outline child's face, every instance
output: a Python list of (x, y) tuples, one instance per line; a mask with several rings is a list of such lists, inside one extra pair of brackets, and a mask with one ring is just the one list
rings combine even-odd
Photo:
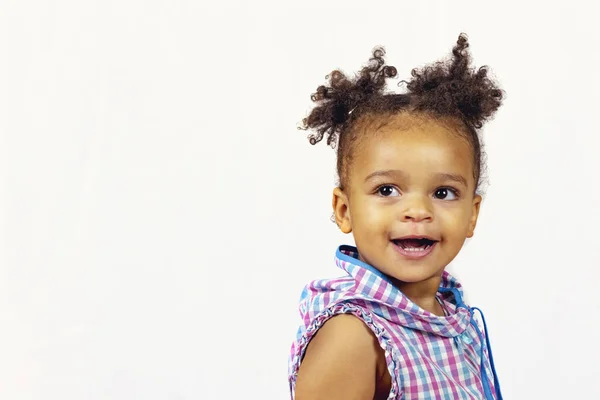
[[(348, 186), (345, 193), (338, 189), (334, 193), (334, 209), (338, 224), (345, 233), (352, 232), (361, 258), (384, 273), (402, 282), (409, 283), (421, 282), (440, 275), (444, 269), (459, 252), (466, 238), (473, 236), (482, 197), (474, 195), (475, 183), (473, 175), (473, 154), (469, 142), (450, 128), (432, 120), (416, 119), (408, 114), (398, 115), (393, 123), (359, 141), (354, 151), (354, 158), (348, 172)], [(419, 244), (396, 240), (407, 236), (425, 236), (436, 241), (434, 245), (424, 250), (410, 251)]]

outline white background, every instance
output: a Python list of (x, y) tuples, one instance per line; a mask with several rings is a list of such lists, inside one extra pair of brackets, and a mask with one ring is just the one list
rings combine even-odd
[(469, 302), (485, 311), (505, 399), (597, 399), (600, 314), (598, 228), (600, 224), (600, 141), (598, 128), (600, 43), (595, 6), (585, 1), (545, 2), (322, 1), (207, 3), (189, 0), (12, 1), (0, 5), (0, 122), (2, 158), (0, 292), (0, 398), (4, 400), (157, 399), (287, 399), (287, 355), (298, 324), (297, 303), (302, 286), (310, 279), (340, 275), (332, 261), (337, 245), (352, 242), (330, 223), (330, 197), (334, 182), (334, 152), (323, 143), (313, 147), (296, 127), (311, 107), (310, 95), (334, 67), (353, 73), (366, 62), (374, 45), (385, 45), (388, 63), (397, 67), (400, 79), (409, 78), (412, 68), (448, 55), (460, 32), (468, 33), (476, 67), (487, 63), (508, 94), (504, 106), (483, 131), (489, 157), (489, 186), (476, 235), (450, 267), (466, 287)]

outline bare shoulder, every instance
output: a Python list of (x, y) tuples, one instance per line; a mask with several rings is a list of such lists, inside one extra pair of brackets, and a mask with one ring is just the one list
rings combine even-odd
[(380, 378), (382, 366), (385, 367), (385, 358), (375, 336), (363, 321), (352, 315), (343, 314), (333, 317), (322, 326), (309, 344), (298, 372), (295, 395), (297, 400), (343, 399), (352, 400), (371, 400), (375, 398), (377, 393), (381, 392)]

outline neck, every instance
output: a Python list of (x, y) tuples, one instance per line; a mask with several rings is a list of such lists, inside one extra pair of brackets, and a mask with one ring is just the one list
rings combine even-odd
[[(443, 270), (437, 274), (423, 281), (417, 282), (406, 282), (400, 281), (390, 276), (388, 276), (394, 286), (400, 290), (404, 295), (419, 307), (437, 316), (445, 316), (445, 312), (437, 300), (436, 297), (442, 278)], [(358, 255), (358, 259), (363, 262), (370, 265), (359, 253)]]
[(441, 279), (441, 275), (436, 275), (424, 281), (412, 283), (402, 282), (394, 280), (394, 285), (406, 296), (414, 303), (423, 309), (439, 316), (444, 316), (444, 311), (436, 299), (436, 295), (440, 285)]

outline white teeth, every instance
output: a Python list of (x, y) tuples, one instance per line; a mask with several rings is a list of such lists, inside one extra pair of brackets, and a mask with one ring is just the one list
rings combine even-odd
[(403, 250), (411, 252), (419, 252), (424, 251), (431, 247), (433, 245), (427, 245), (424, 247), (403, 247), (402, 246)]
[(404, 248), (404, 250), (405, 250), (413, 252), (419, 252), (424, 250), (424, 248)]

